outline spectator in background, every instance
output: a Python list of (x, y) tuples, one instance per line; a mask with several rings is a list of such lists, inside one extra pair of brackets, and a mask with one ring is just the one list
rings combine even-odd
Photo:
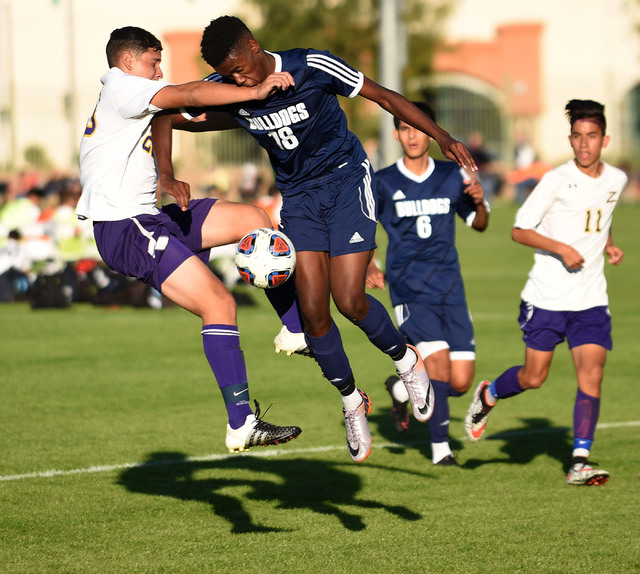
[(534, 149), (524, 134), (517, 134), (514, 158), (514, 169), (507, 174), (507, 182), (515, 187), (515, 201), (518, 205), (523, 203), (544, 174), (552, 168), (538, 159)]
[(467, 147), (478, 168), (477, 177), (483, 189), (485, 200), (490, 201), (493, 196), (499, 193), (502, 183), (498, 168), (495, 159), (486, 148), (484, 144), (484, 137), (481, 133), (476, 131), (471, 133), (468, 138)]
[(20, 234), (16, 229), (9, 232), (5, 246), (0, 248), (0, 302), (12, 302), (16, 301), (20, 294), (26, 294), (28, 290), (29, 286), (28, 274), (31, 266), (31, 261), (27, 255), (21, 243), (21, 238)]

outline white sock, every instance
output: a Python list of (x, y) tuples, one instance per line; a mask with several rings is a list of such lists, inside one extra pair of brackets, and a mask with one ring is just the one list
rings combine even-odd
[(582, 448), (577, 448), (573, 450), (572, 454), (572, 458), (577, 457), (584, 457), (588, 459), (590, 452), (589, 450)]
[(432, 460), (433, 464), (437, 464), (440, 461), (447, 456), (452, 454), (449, 443), (446, 440), (445, 442), (435, 443), (431, 443), (432, 451)]
[(407, 351), (402, 359), (393, 362), (398, 373), (404, 373), (410, 370), (415, 365), (417, 360), (415, 352), (411, 348), (407, 347)]
[(401, 380), (397, 380), (391, 388), (391, 392), (395, 400), (403, 403), (408, 401), (409, 397), (408, 393), (404, 384)]
[(489, 386), (488, 385), (485, 391), (485, 396), (487, 400), (491, 405), (495, 405), (497, 403), (498, 399), (491, 391), (491, 387)]
[(341, 395), (344, 410), (353, 410), (357, 408), (363, 400), (360, 394), (357, 389), (347, 396)]

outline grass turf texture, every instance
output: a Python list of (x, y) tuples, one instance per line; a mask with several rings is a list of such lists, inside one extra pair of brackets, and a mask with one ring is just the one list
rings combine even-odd
[[(627, 252), (620, 268), (607, 267), (615, 343), (605, 371), (604, 397), (593, 456), (613, 476), (606, 487), (579, 488), (563, 484), (572, 441), (572, 410), (576, 386), (571, 359), (565, 345), (558, 348), (547, 384), (539, 391), (501, 403), (488, 423), (487, 438), (474, 445), (463, 439), (463, 420), (471, 395), (450, 401), (452, 443), (462, 468), (432, 467), (426, 427), (413, 421), (404, 435), (394, 433), (389, 416), (390, 403), (382, 382), (393, 370), (390, 361), (373, 348), (359, 330), (336, 315), (357, 380), (374, 401), (370, 423), (375, 443), (371, 455), (361, 466), (351, 462), (346, 449), (339, 396), (310, 359), (273, 354), (272, 340), (279, 326), (260, 291), (244, 287), (258, 305), (238, 308), (242, 345), (246, 355), (252, 395), (264, 408), (275, 401), (265, 420), (303, 427), (301, 438), (282, 446), (252, 449), (247, 455), (227, 455), (224, 448), (225, 408), (202, 351), (199, 320), (181, 310), (102, 309), (79, 304), (65, 311), (32, 311), (24, 304), (0, 306), (0, 445), (0, 572), (412, 572), (640, 572), (638, 493), (638, 389), (640, 256), (635, 227), (640, 208), (622, 204), (615, 213), (614, 238)], [(531, 250), (509, 241), (515, 209), (497, 206), (484, 236), (460, 227), (458, 241), (478, 346), (477, 379), (494, 377), (524, 357), (516, 319), (520, 292), (533, 259)], [(373, 293), (388, 305), (387, 291)]]

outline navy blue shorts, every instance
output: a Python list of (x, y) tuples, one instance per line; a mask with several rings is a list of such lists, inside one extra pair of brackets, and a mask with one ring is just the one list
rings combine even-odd
[(115, 221), (94, 222), (94, 233), (99, 253), (106, 264), (115, 271), (123, 275), (133, 277), (152, 286), (161, 292), (162, 283), (185, 261), (196, 254), (203, 262), (208, 263), (210, 250), (202, 248), (202, 229), (204, 222), (216, 199), (207, 198), (199, 200), (191, 200), (187, 211), (182, 212), (176, 204), (164, 205), (158, 215), (140, 215), (132, 218)]
[(595, 307), (580, 311), (551, 311), (538, 308), (522, 300), (520, 307), (519, 323), (523, 333), (523, 340), (528, 348), (543, 351), (551, 351), (566, 338), (570, 349), (587, 344), (595, 344), (603, 347), (608, 350), (612, 350), (611, 323), (611, 317), (607, 306)]
[(377, 223), (377, 214), (371, 167), (368, 161), (354, 169), (348, 165), (344, 167), (345, 173), (343, 177), (328, 183), (321, 188), (298, 190), (285, 194), (281, 211), (281, 229), (292, 241), (297, 251), (315, 251), (328, 252), (331, 257), (376, 249), (375, 239)]
[(475, 346), (474, 331), (470, 313), (465, 305), (443, 305), (435, 306), (425, 302), (415, 302), (408, 304), (397, 305), (394, 309), (399, 330), (408, 342), (418, 348), (423, 359), (438, 350), (448, 348), (453, 360), (475, 360)]

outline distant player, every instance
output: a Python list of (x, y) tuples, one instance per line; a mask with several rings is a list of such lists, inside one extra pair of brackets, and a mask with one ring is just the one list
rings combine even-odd
[(588, 462), (600, 409), (601, 386), (607, 351), (612, 349), (611, 324), (605, 278), (603, 252), (607, 254), (609, 263), (617, 265), (623, 261), (623, 251), (613, 243), (611, 229), (613, 212), (628, 178), (621, 170), (601, 161), (601, 152), (609, 143), (603, 104), (588, 100), (570, 100), (565, 109), (571, 127), (569, 141), (576, 158), (545, 174), (517, 213), (512, 238), (519, 243), (535, 248), (534, 265), (523, 291), (519, 320), (526, 348), (524, 365), (512, 366), (493, 381), (482, 381), (478, 385), (465, 419), (466, 432), (470, 440), (477, 441), (483, 436), (488, 418), (498, 401), (541, 386), (547, 378), (555, 347), (566, 338), (572, 354), (577, 376), (578, 388), (574, 409), (574, 446), (566, 482), (573, 485), (605, 484), (610, 474)]
[[(251, 206), (211, 199), (194, 200), (179, 206), (175, 204), (158, 209), (156, 205), (156, 174), (151, 137), (151, 119), (162, 109), (190, 105), (204, 106), (261, 99), (278, 89), (286, 89), (293, 81), (287, 72), (266, 77), (261, 84), (246, 88), (201, 82), (172, 85), (162, 81), (160, 41), (147, 31), (133, 26), (113, 30), (106, 48), (109, 70), (101, 78), (103, 87), (95, 109), (87, 124), (80, 148), (80, 177), (83, 190), (77, 209), (78, 217), (93, 220), (97, 247), (106, 264), (116, 271), (148, 283), (180, 306), (202, 318), (204, 351), (220, 387), (228, 413), (226, 445), (230, 451), (242, 451), (252, 446), (276, 444), (295, 438), (302, 431), (296, 426), (275, 426), (257, 418), (251, 410), (245, 362), (240, 346), (234, 298), (205, 263), (210, 247), (238, 241), (249, 229), (270, 225), (266, 212)], [(153, 337), (148, 352), (153, 353)]]
[[(375, 187), (370, 162), (359, 140), (348, 129), (346, 117), (340, 107), (337, 96), (353, 97), (360, 95), (379, 104), (388, 111), (433, 136), (448, 157), (472, 169), (475, 165), (467, 149), (402, 96), (377, 84), (329, 52), (307, 49), (270, 52), (264, 51), (244, 23), (237, 18), (226, 16), (212, 21), (204, 31), (201, 46), (204, 60), (218, 72), (208, 78), (213, 82), (253, 86), (263, 81), (269, 73), (286, 70), (294, 77), (294, 85), (262, 101), (226, 106), (232, 120), (244, 128), (267, 150), (276, 175), (276, 184), (283, 196), (281, 227), (293, 241), (297, 252), (296, 285), (309, 345), (325, 376), (341, 393), (350, 455), (354, 461), (361, 462), (369, 455), (372, 441), (366, 417), (371, 407), (369, 397), (358, 389), (337, 327), (330, 314), (331, 297), (341, 313), (364, 331), (373, 344), (393, 359), (396, 369), (407, 388), (416, 418), (425, 422), (431, 415), (433, 407), (432, 390), (417, 350), (407, 348), (383, 305), (364, 293), (366, 270), (375, 246), (376, 218)], [(204, 125), (213, 129), (221, 127), (219, 122), (205, 120)]]
[[(485, 201), (482, 186), (452, 162), (434, 161), (429, 155), (430, 137), (394, 117), (396, 138), (402, 146), (403, 158), (376, 173), (379, 219), (389, 237), (386, 259), (386, 275), (399, 329), (406, 341), (415, 346), (423, 359), (435, 393), (435, 410), (429, 422), (433, 464), (445, 466), (458, 465), (448, 442), (449, 420), (448, 396), (462, 396), (470, 387), (474, 378), (475, 348), (473, 326), (467, 305), (455, 240), (456, 214), (476, 231), (484, 231), (488, 224), (488, 205)], [(392, 418), (396, 431), (402, 432), (408, 429), (407, 393), (397, 377), (389, 377), (385, 383), (393, 401)], [(384, 277), (373, 261), (368, 269), (367, 286), (384, 288)], [(435, 111), (422, 101), (414, 103), (436, 122)]]

